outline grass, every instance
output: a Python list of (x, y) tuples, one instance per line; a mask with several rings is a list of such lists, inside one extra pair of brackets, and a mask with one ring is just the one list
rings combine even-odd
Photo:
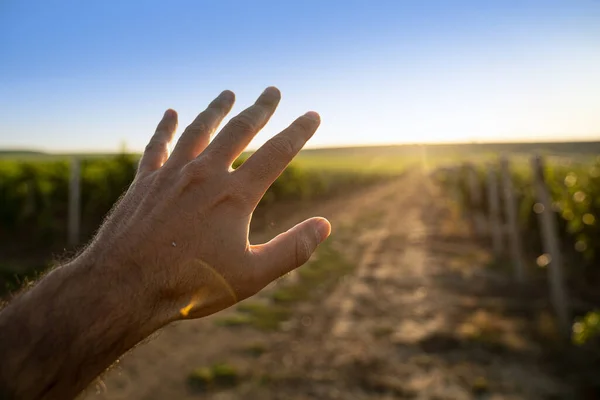
[(238, 305), (236, 313), (217, 319), (215, 323), (220, 326), (228, 327), (251, 326), (259, 330), (268, 331), (278, 330), (282, 322), (286, 321), (289, 317), (289, 310), (284, 307), (257, 302), (246, 301)]
[(252, 319), (250, 316), (242, 314), (232, 314), (225, 317), (220, 318), (216, 320), (217, 325), (231, 327), (247, 325), (252, 323)]
[(190, 387), (195, 390), (202, 391), (213, 390), (234, 387), (240, 380), (239, 373), (235, 367), (226, 363), (220, 363), (207, 367), (201, 367), (194, 370), (189, 374), (187, 380)]
[(289, 317), (290, 312), (287, 308), (258, 302), (245, 302), (247, 303), (240, 304), (237, 309), (245, 316), (249, 318), (249, 323), (254, 327), (260, 330), (268, 331), (273, 330), (278, 330), (282, 322), (286, 321)]
[(254, 342), (256, 343), (251, 343), (246, 346), (242, 350), (243, 353), (253, 357), (260, 357), (260, 356), (268, 351), (267, 347), (264, 343), (258, 342)]
[(308, 151), (300, 154), (294, 161), (294, 165), (307, 170), (324, 170), (330, 172), (349, 173), (360, 175), (380, 174), (391, 175), (403, 172), (409, 166), (418, 162), (420, 160), (412, 156), (401, 157), (393, 155), (361, 154), (347, 155), (337, 149), (340, 154), (337, 154), (333, 149), (329, 152), (324, 151), (321, 153), (312, 153)]
[(293, 283), (282, 284), (273, 291), (270, 296), (273, 303), (278, 304), (289, 304), (308, 299), (315, 291), (332, 286), (338, 278), (346, 274), (352, 270), (353, 265), (345, 260), (341, 254), (332, 248), (329, 241), (323, 244), (319, 249), (315, 260), (306, 264), (298, 269), (297, 273), (300, 278)]

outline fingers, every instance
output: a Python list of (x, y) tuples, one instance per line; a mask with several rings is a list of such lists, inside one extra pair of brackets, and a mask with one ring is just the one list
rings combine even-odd
[(235, 117), (231, 119), (215, 138), (206, 151), (210, 154), (215, 156), (214, 160), (228, 167), (243, 151), (258, 132), (268, 121), (274, 112), (280, 100), (280, 93), (278, 89), (274, 87), (269, 87), (262, 93), (254, 104)]
[(302, 222), (286, 232), (279, 235), (267, 243), (262, 245), (252, 247), (252, 251), (254, 259), (252, 265), (256, 265), (255, 272), (255, 278), (257, 283), (263, 287), (272, 281), (282, 276), (300, 266), (308, 260), (319, 244), (325, 240), (329, 235), (331, 231), (331, 224), (324, 218), (316, 217)]
[(141, 172), (148, 172), (153, 171), (161, 167), (168, 158), (169, 154), (168, 149), (168, 145), (172, 140), (178, 124), (177, 112), (169, 108), (165, 113), (162, 119), (158, 125), (154, 134), (147, 145), (142, 156), (138, 170)]
[(320, 118), (318, 114), (314, 112), (309, 112), (294, 121), (290, 126), (280, 133), (269, 140), (260, 148), (243, 164), (234, 172), (245, 185), (247, 189), (251, 194), (251, 198), (258, 202), (268, 188), (277, 178), (315, 132), (320, 124)]
[(235, 96), (233, 92), (227, 90), (224, 91), (210, 103), (206, 110), (200, 113), (196, 118), (185, 130), (178, 141), (169, 159), (169, 164), (183, 165), (195, 158), (207, 147), (211, 136), (223, 119), (230, 111), (235, 101)]

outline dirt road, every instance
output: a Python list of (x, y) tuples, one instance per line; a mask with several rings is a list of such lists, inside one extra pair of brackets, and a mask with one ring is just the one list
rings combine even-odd
[[(557, 377), (540, 346), (530, 336), (532, 321), (525, 304), (513, 295), (511, 282), (503, 274), (486, 267), (490, 260), (488, 253), (471, 236), (466, 224), (453, 210), (451, 202), (422, 174), (414, 172), (395, 180), (341, 199), (330, 200), (303, 212), (299, 211), (282, 226), (274, 226), (272, 230), (281, 230), (309, 215), (324, 215), (332, 221), (335, 231), (328, 244), (311, 262), (330, 265), (332, 270), (345, 272), (326, 286), (286, 306), (286, 320), (266, 330), (240, 317), (236, 309), (202, 320), (174, 324), (127, 355), (84, 395), (86, 399), (380, 399), (529, 399), (572, 398), (570, 388)], [(190, 385), (189, 375), (195, 368), (219, 364), (235, 371), (225, 385)], [(249, 303), (270, 306), (278, 288), (303, 279), (300, 273), (282, 279)]]

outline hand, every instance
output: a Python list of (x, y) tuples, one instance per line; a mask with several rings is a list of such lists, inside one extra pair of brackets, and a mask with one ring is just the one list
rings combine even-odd
[(210, 136), (231, 108), (234, 101), (234, 94), (226, 90), (210, 104), (183, 133), (170, 157), (167, 148), (177, 128), (177, 113), (168, 109), (143, 154), (135, 180), (92, 242), (76, 259), (51, 271), (33, 287), (0, 311), (0, 353), (4, 357), (0, 367), (0, 398), (63, 399), (73, 398), (118, 357), (163, 325), (178, 319), (202, 317), (223, 309), (257, 292), (271, 281), (303, 264), (330, 232), (330, 224), (322, 218), (309, 219), (263, 245), (251, 246), (248, 242), (248, 230), (252, 212), (266, 190), (316, 130), (319, 124), (319, 116), (313, 112), (307, 113), (265, 144), (234, 172), (230, 166), (274, 112), (281, 96), (276, 88), (268, 88), (252, 106), (230, 121), (209, 145)]
[(170, 156), (167, 150), (178, 125), (176, 112), (168, 109), (145, 150), (136, 177), (129, 190), (102, 227), (95, 240), (80, 257), (100, 260), (107, 273), (114, 273), (117, 281), (126, 283), (132, 296), (143, 298), (161, 325), (177, 319), (202, 317), (226, 308), (256, 293), (272, 281), (305, 263), (316, 248), (330, 234), (330, 223), (322, 218), (312, 218), (301, 223), (267, 243), (255, 246), (248, 243), (248, 232), (252, 213), (264, 193), (318, 128), (320, 121), (318, 113), (309, 112), (295, 120), (290, 126), (267, 142), (236, 170), (231, 170), (231, 165), (275, 111), (280, 99), (279, 90), (271, 86), (261, 94), (256, 103), (229, 121), (210, 144), (208, 140), (234, 104), (234, 93), (225, 90), (185, 129)]

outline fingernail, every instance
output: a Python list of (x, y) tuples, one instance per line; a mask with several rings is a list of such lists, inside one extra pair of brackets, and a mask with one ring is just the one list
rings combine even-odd
[(305, 112), (304, 116), (311, 119), (315, 121), (320, 121), (320, 116), (317, 112), (313, 111), (310, 111), (306, 113)]
[(167, 109), (164, 114), (164, 118), (174, 118), (176, 116), (176, 112), (172, 109)]
[(322, 218), (317, 221), (316, 227), (317, 235), (319, 238), (319, 243), (323, 242), (330, 235), (331, 231), (331, 225), (326, 219)]

